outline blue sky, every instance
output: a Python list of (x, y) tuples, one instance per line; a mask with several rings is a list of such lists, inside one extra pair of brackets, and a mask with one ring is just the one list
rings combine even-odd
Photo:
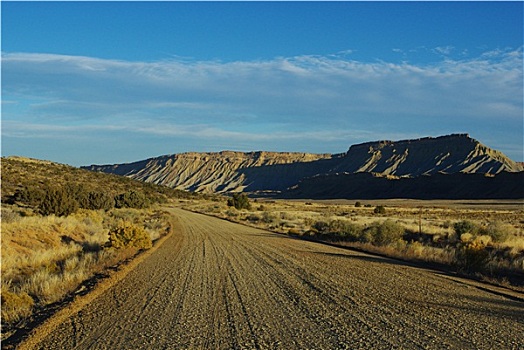
[(255, 150), (331, 153), (345, 152), (351, 144), (382, 139), (395, 140), (465, 132), (487, 145), (502, 151), (514, 160), (523, 161), (523, 2), (130, 2), (3, 2), (2, 7), (2, 155), (21, 155), (75, 165), (129, 162), (159, 155), (192, 151)]

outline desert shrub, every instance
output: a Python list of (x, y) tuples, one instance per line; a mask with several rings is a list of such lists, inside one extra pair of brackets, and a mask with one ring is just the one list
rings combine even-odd
[(145, 231), (143, 227), (121, 221), (117, 226), (109, 231), (109, 246), (117, 249), (131, 247), (135, 247), (141, 249), (148, 249), (152, 247), (152, 242), (149, 234)]
[(468, 233), (473, 234), (471, 235), (476, 235), (478, 231), (478, 226), (474, 223), (468, 220), (461, 220), (463, 221), (456, 222), (453, 226), (455, 233), (457, 237), (461, 237), (463, 234)]
[(138, 192), (133, 190), (129, 190), (128, 192), (122, 193), (114, 197), (115, 203), (115, 208), (132, 208), (141, 209), (146, 208), (150, 206), (150, 202), (142, 192)]
[(483, 230), (483, 234), (487, 235), (492, 238), (493, 242), (503, 242), (507, 240), (512, 234), (512, 229), (510, 225), (506, 225), (500, 222), (496, 221), (488, 224), (488, 226)]
[(78, 203), (72, 194), (65, 189), (57, 187), (50, 187), (45, 191), (45, 195), (39, 206), (39, 210), (42, 215), (49, 215), (53, 214), (57, 216), (66, 216), (71, 214), (75, 212), (79, 207)]
[(2, 323), (14, 323), (31, 315), (34, 304), (34, 301), (27, 293), (23, 292), (19, 294), (9, 291), (6, 287), (2, 287), (1, 294), (1, 313)]
[(356, 224), (343, 220), (332, 220), (329, 224), (329, 232), (344, 238), (352, 240), (357, 240), (362, 231), (362, 227)]
[(45, 183), (39, 187), (31, 185), (15, 192), (13, 196), (15, 202), (19, 202), (31, 207), (37, 208), (40, 213), (44, 215), (54, 214), (58, 216), (65, 216), (75, 212), (77, 208), (94, 209), (103, 209), (108, 210), (114, 207), (114, 200), (110, 195), (105, 192), (100, 191), (96, 192), (92, 191), (90, 192), (81, 184), (68, 183), (62, 186), (56, 185), (55, 186)]
[(45, 191), (38, 187), (30, 185), (21, 189), (16, 190), (13, 196), (14, 201), (22, 203), (31, 206), (36, 207), (40, 205), (43, 200), (45, 196)]
[(402, 239), (405, 232), (405, 230), (403, 226), (391, 220), (387, 220), (381, 223), (374, 223), (369, 227), (363, 230), (360, 236), (360, 240), (371, 243), (379, 245), (386, 245), (394, 242), (400, 239)]
[(358, 207), (362, 207), (362, 203), (359, 201), (355, 202), (355, 205), (353, 206)]
[(262, 215), (262, 220), (264, 223), (268, 223), (268, 224), (277, 222), (278, 221), (277, 217), (273, 214), (269, 212), (265, 211)]
[(317, 232), (323, 234), (327, 233), (329, 230), (329, 223), (322, 221), (316, 221), (312, 226), (313, 229)]
[(296, 219), (296, 216), (293, 214), (285, 211), (281, 211), (283, 212), (280, 212), (280, 219), (285, 220), (291, 221)]
[(377, 214), (385, 214), (386, 212), (386, 210), (384, 206), (379, 205), (374, 208), (374, 213)]
[(139, 210), (131, 208), (126, 208), (124, 209), (114, 209), (109, 212), (109, 216), (106, 220), (106, 226), (109, 227), (115, 226), (121, 221), (136, 223), (136, 224), (140, 223), (143, 219)]
[(457, 249), (454, 262), (457, 268), (462, 271), (469, 272), (481, 272), (485, 270), (490, 259), (490, 255), (486, 248), (485, 242), (481, 239), (476, 239), (472, 241), (463, 245)]
[(240, 214), (234, 210), (228, 210), (225, 212), (226, 216), (231, 217), (236, 217)]
[(261, 218), (258, 215), (254, 214), (249, 214), (246, 218), (248, 221), (256, 223), (256, 222), (260, 221)]
[(231, 198), (230, 197), (227, 201), (227, 205), (231, 207), (234, 207), (239, 210), (244, 209), (250, 210), (251, 208), (248, 197), (245, 193), (234, 193)]
[(90, 191), (85, 194), (80, 202), (80, 206), (85, 209), (94, 210), (108, 210), (112, 209), (115, 205), (115, 198), (105, 192), (100, 192)]

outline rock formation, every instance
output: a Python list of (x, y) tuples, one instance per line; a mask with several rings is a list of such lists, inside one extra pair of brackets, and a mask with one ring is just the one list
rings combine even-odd
[[(371, 182), (362, 179), (372, 179), (374, 184), (387, 180), (386, 176), (407, 178), (388, 184), (398, 189), (388, 191), (396, 196), (413, 197), (412, 191), (404, 183), (421, 183), (429, 179), (429, 175), (436, 175), (431, 180), (432, 192), (439, 193), (434, 188), (440, 188), (437, 181), (453, 182), (471, 181), (473, 177), (460, 177), (461, 174), (479, 174), (485, 180), (489, 177), (506, 171), (511, 173), (524, 171), (523, 165), (513, 161), (500, 152), (492, 149), (471, 138), (466, 134), (455, 134), (436, 138), (430, 137), (412, 140), (369, 142), (351, 146), (347, 152), (342, 154), (319, 154), (276, 152), (251, 152), (247, 153), (228, 151), (213, 153), (186, 153), (163, 156), (126, 164), (104, 165), (92, 165), (85, 168), (90, 170), (108, 172), (179, 189), (209, 193), (223, 193), (243, 191), (260, 194), (276, 194), (285, 192), (285, 196), (303, 196), (325, 197), (328, 193), (331, 198), (345, 198), (359, 194), (358, 198), (366, 198), (365, 192), (371, 193), (371, 189), (365, 190)], [(348, 190), (346, 185), (351, 177), (353, 183), (361, 183), (362, 189), (358, 192)], [(478, 196), (494, 196), (496, 191), (478, 188)], [(483, 186), (495, 186), (495, 181), (490, 182), (476, 181)], [(449, 191), (455, 186), (447, 185), (442, 187), (442, 191)], [(459, 174), (453, 177), (444, 177), (445, 174)], [(497, 199), (505, 196), (499, 190)], [(368, 173), (359, 177), (352, 176), (360, 173)], [(518, 176), (514, 176), (511, 181), (518, 181)], [(307, 187), (316, 187), (312, 193)], [(473, 194), (466, 198), (474, 198)], [(474, 192), (473, 187), (469, 192)], [(401, 191), (404, 187), (406, 192)]]

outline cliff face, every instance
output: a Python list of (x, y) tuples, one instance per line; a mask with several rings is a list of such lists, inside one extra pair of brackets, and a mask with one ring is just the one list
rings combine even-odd
[(512, 161), (500, 152), (491, 149), (465, 134), (454, 134), (456, 135), (443, 136), (435, 138), (424, 138), (415, 140), (370, 142), (352, 146), (347, 153), (340, 165), (336, 167), (335, 172), (373, 172), (387, 175), (408, 176), (416, 177), (422, 175), (433, 174), (441, 172), (449, 174), (461, 172), (466, 173), (479, 173), (496, 174), (502, 171), (516, 172), (524, 170), (522, 166)]
[[(464, 133), (440, 137), (411, 140), (370, 142), (351, 146), (347, 153), (338, 155), (276, 152), (251, 152), (247, 153), (227, 151), (214, 153), (187, 153), (163, 156), (133, 163), (84, 167), (90, 170), (113, 173), (144, 181), (197, 192), (234, 192), (238, 191), (279, 193), (300, 183), (304, 192), (304, 186), (313, 186), (312, 182), (302, 180), (320, 175), (331, 176), (338, 174), (372, 173), (387, 176), (408, 177), (415, 178), (426, 175), (463, 173), (496, 175), (501, 172), (515, 172), (524, 171), (522, 164), (514, 162), (499, 152), (488, 148)], [(329, 181), (324, 181), (322, 186), (327, 186)]]
[[(264, 190), (285, 189), (282, 184), (290, 182), (286, 176), (287, 170), (278, 174), (274, 173), (270, 176), (259, 175), (248, 170), (257, 169), (264, 172), (262, 169), (279, 165), (303, 164), (308, 165), (317, 161), (331, 159), (333, 155), (325, 154), (317, 154), (278, 152), (251, 152), (247, 153), (227, 151), (212, 153), (185, 153), (158, 157), (134, 163), (98, 166), (94, 165), (85, 168), (90, 170), (113, 173), (130, 177), (139, 180), (168, 186), (174, 188), (206, 193), (219, 192), (228, 192), (241, 191), (248, 187), (252, 190)], [(291, 181), (291, 185), (296, 184), (302, 177), (299, 172), (292, 177), (297, 181)]]

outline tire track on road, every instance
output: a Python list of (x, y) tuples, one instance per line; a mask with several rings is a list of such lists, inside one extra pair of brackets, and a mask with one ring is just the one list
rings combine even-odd
[(179, 220), (180, 228), (153, 254), (141, 263), (125, 278), (97, 298), (79, 313), (72, 315), (35, 348), (42, 349), (317, 349), (388, 349), (395, 348), (460, 349), (465, 348), (488, 349), (516, 349), (522, 345), (524, 303), (456, 283), (427, 270), (418, 269), (387, 259), (295, 239), (176, 209), (170, 210)]

